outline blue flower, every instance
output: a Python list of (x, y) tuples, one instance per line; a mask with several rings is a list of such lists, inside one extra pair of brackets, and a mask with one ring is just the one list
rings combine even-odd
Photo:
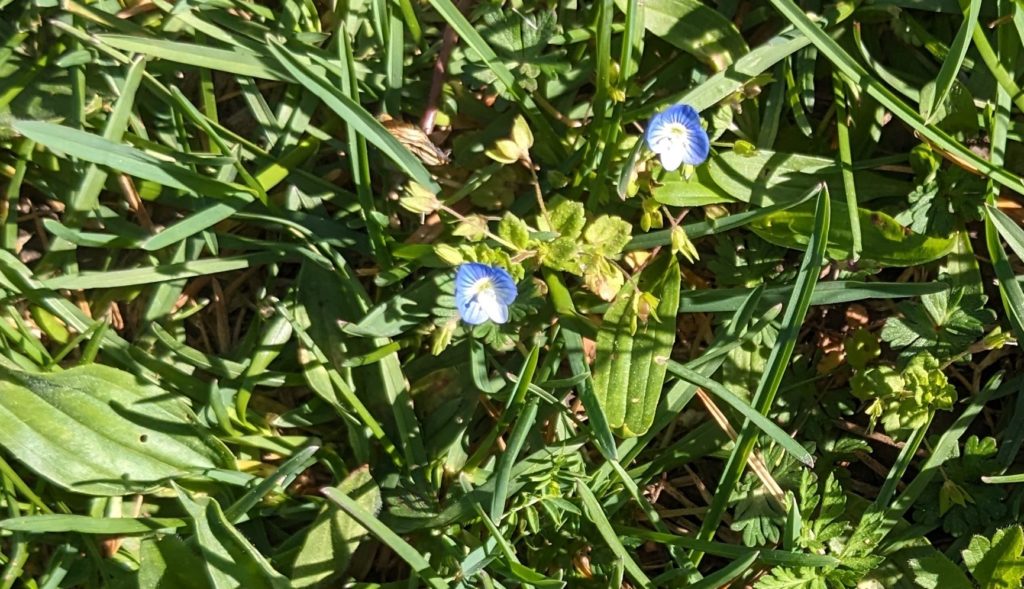
[(699, 114), (691, 105), (679, 104), (653, 116), (645, 132), (645, 139), (649, 148), (660, 156), (663, 169), (670, 171), (676, 170), (681, 164), (696, 165), (704, 162), (708, 157), (710, 146), (708, 135), (701, 125)]
[(509, 317), (509, 306), (515, 301), (517, 294), (516, 284), (509, 273), (501, 268), (478, 263), (466, 263), (459, 267), (456, 275), (455, 290), (456, 307), (462, 319), (472, 325), (478, 325), (490, 320), (496, 323), (506, 323)]

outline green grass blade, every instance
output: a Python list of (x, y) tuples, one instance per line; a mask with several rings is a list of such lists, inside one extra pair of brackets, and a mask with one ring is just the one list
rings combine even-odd
[[(830, 219), (830, 202), (827, 188), (823, 185), (817, 199), (814, 231), (811, 236), (783, 319), (776, 346), (772, 349), (751, 404), (758, 413), (766, 415), (771, 406), (796, 344), (798, 333), (810, 304), (824, 256)], [(733, 490), (738, 482), (756, 442), (756, 433), (752, 422), (746, 421), (739, 433), (734, 449), (730, 455), (716, 491), (712, 504), (704, 520), (698, 537), (705, 540), (713, 538)], [(690, 562), (699, 563), (703, 555), (700, 551), (693, 551)]]
[(947, 98), (949, 92), (961, 69), (970, 46), (971, 36), (979, 17), (982, 0), (970, 0), (964, 14), (964, 20), (949, 48), (949, 54), (943, 62), (936, 80), (933, 98), (930, 104), (922, 104), (922, 113), (926, 124), (932, 122), (931, 118)]
[(808, 45), (811, 41), (808, 37), (798, 32), (789, 31), (775, 37), (738, 59), (733, 63), (694, 88), (670, 95), (661, 99), (648, 101), (643, 105), (625, 113), (624, 122), (631, 122), (647, 118), (665, 106), (681, 102), (689, 104), (699, 111), (708, 109), (744, 86), (750, 79), (763, 73), (782, 60)]
[(1000, 294), (1013, 332), (1018, 342), (1024, 341), (1024, 289), (1014, 273), (1005, 250), (999, 240), (1000, 233), (1016, 252), (1018, 247), (1024, 252), (1024, 231), (1012, 220), (996, 208), (989, 205), (986, 209), (986, 221), (985, 230), (986, 242), (998, 281)]
[[(72, 128), (40, 121), (15, 120), (12, 124), (13, 129), (28, 138), (59, 152), (90, 162), (122, 171), (130, 175), (193, 194), (216, 198), (252, 200), (252, 192), (241, 186), (228, 183), (201, 175), (185, 167), (159, 159), (147, 153), (124, 144)], [(175, 154), (175, 159), (186, 162), (189, 158), (185, 154)]]
[(249, 510), (276, 488), (285, 488), (302, 472), (311, 466), (313, 462), (312, 458), (321, 447), (317, 445), (311, 445), (295, 452), (280, 464), (274, 473), (250, 489), (234, 503), (224, 510), (225, 517), (232, 523), (239, 523)]
[(339, 90), (323, 76), (298, 58), (284, 45), (274, 39), (270, 39), (267, 46), (270, 53), (286, 71), (290, 74), (304, 87), (315, 94), (333, 111), (359, 134), (379, 149), (416, 182), (436, 192), (439, 191), (439, 187), (420, 161), (411, 153), (359, 104), (354, 101)]
[(115, 34), (101, 34), (94, 37), (101, 43), (113, 48), (201, 68), (214, 70), (242, 76), (279, 81), (287, 81), (292, 79), (287, 70), (279, 66), (266, 56), (254, 53), (243, 48), (222, 49), (209, 46), (183, 42)]
[(517, 412), (519, 416), (511, 433), (509, 441), (505, 450), (499, 458), (496, 467), (496, 475), (495, 489), (491, 506), (490, 515), (492, 520), (500, 522), (504, 514), (508, 494), (509, 480), (518, 456), (525, 444), (526, 439), (534, 425), (538, 409), (538, 399), (535, 397), (527, 402), (522, 410)]
[(996, 166), (964, 146), (939, 128), (926, 124), (921, 116), (875, 78), (831, 37), (810, 19), (808, 15), (791, 0), (770, 0), (771, 4), (812, 42), (853, 84), (861, 87), (896, 116), (943, 152), (970, 166), (1019, 194), (1024, 195), (1024, 180), (1000, 166)]
[(837, 127), (837, 140), (840, 164), (842, 169), (843, 186), (851, 234), (850, 253), (849, 261), (853, 262), (857, 261), (863, 248), (860, 221), (860, 217), (852, 159), (852, 152), (850, 144), (850, 125), (852, 121), (849, 118), (846, 99), (845, 83), (839, 73), (833, 73), (833, 85), (835, 98)]
[(154, 284), (192, 277), (235, 271), (280, 261), (283, 257), (274, 251), (227, 258), (215, 258), (106, 272), (85, 272), (61, 276), (41, 281), (45, 287), (55, 289), (86, 289), (109, 288)]
[(0, 520), (0, 529), (32, 533), (53, 533), (70, 532), (100, 535), (130, 535), (151, 534), (156, 531), (177, 529), (186, 527), (189, 523), (182, 519), (172, 518), (115, 518), (107, 517), (101, 518), (81, 515), (61, 514), (50, 514), (19, 517)]
[(729, 585), (729, 583), (747, 571), (760, 556), (760, 552), (756, 551), (747, 556), (732, 562), (697, 582), (688, 584), (687, 587), (691, 589), (715, 589)]
[(644, 587), (650, 586), (651, 582), (623, 545), (604, 512), (603, 508), (584, 480), (580, 479), (576, 481), (576, 489), (583, 503), (585, 511), (591, 521), (596, 527), (601, 536), (610, 549), (618, 558), (624, 566), (627, 573), (635, 582)]
[(716, 397), (735, 409), (800, 462), (809, 467), (814, 467), (814, 457), (792, 437), (773, 422), (753, 408), (723, 385), (692, 370), (674, 361), (669, 360), (668, 365), (668, 370), (680, 378), (712, 394)]
[(433, 569), (430, 564), (422, 554), (354, 500), (337, 489), (328, 487), (321, 490), (325, 497), (344, 511), (377, 538), (410, 566), (419, 579), (428, 586), (435, 589), (444, 589), (450, 586)]
[[(120, 90), (120, 95), (104, 127), (103, 138), (115, 142), (120, 142), (127, 127), (128, 123), (145, 68), (146, 63), (144, 59), (138, 58), (133, 62), (125, 76), (124, 83)], [(82, 213), (95, 209), (99, 203), (99, 194), (103, 187), (107, 177), (107, 173), (93, 163), (86, 170), (78, 190), (72, 195), (69, 206), (73, 212)]]
[(552, 151), (548, 155), (556, 160), (564, 160), (567, 156), (559, 138), (546, 119), (540, 112), (533, 99), (529, 97), (517, 82), (515, 76), (501, 60), (474, 26), (466, 18), (451, 0), (429, 0), (430, 5), (437, 11), (459, 36), (460, 40), (473, 50), (484, 62), (514, 101), (522, 106), (525, 114), (532, 124), (533, 130), (538, 137), (537, 147)]
[[(949, 290), (949, 285), (942, 282), (922, 283), (882, 282), (870, 282), (850, 280), (824, 282), (818, 285), (810, 299), (810, 306), (839, 304), (877, 298), (881, 299), (916, 297), (923, 295)], [(727, 312), (738, 309), (752, 289), (742, 288), (724, 288), (692, 291), (685, 291), (681, 294), (680, 313)], [(767, 287), (763, 297), (764, 305), (777, 304), (786, 300), (795, 289), (791, 286)]]

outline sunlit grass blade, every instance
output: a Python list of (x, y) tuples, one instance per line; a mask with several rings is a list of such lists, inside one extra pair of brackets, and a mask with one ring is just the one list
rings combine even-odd
[(1000, 166), (996, 166), (964, 146), (938, 127), (926, 124), (920, 115), (882, 84), (837, 43), (834, 39), (810, 19), (808, 15), (791, 0), (770, 0), (771, 4), (798, 29), (855, 85), (861, 86), (869, 94), (936, 147), (946, 156), (968, 165), (1017, 193), (1024, 195), (1024, 180)]
[[(193, 194), (216, 198), (252, 200), (252, 192), (242, 186), (223, 182), (195, 172), (183, 166), (163, 160), (133, 147), (76, 129), (41, 121), (15, 120), (11, 125), (15, 131), (39, 143), (59, 152), (90, 162), (112, 168), (140, 178)], [(182, 153), (183, 161), (189, 159)]]
[(985, 231), (986, 241), (998, 281), (1001, 298), (1015, 336), (1018, 342), (1024, 341), (1024, 291), (1011, 266), (1008, 257), (999, 240), (1000, 233), (1015, 252), (1024, 253), (1024, 232), (1019, 225), (996, 208), (989, 205), (986, 209), (986, 224)]
[(243, 76), (280, 81), (292, 79), (287, 71), (273, 62), (268, 56), (253, 53), (243, 48), (222, 49), (214, 47), (183, 42), (116, 34), (102, 34), (95, 37), (103, 44), (122, 50), (189, 65)]
[[(120, 96), (114, 108), (111, 112), (103, 131), (103, 138), (119, 143), (126, 129), (145, 68), (146, 63), (144, 59), (136, 59), (129, 68), (122, 87)], [(103, 187), (108, 174), (94, 163), (89, 166), (82, 178), (79, 188), (71, 198), (69, 205), (72, 211), (80, 213), (93, 210), (98, 205), (100, 192)]]
[(444, 589), (449, 586), (433, 569), (424, 556), (412, 546), (355, 501), (337, 489), (328, 487), (320, 490), (325, 496), (359, 523), (409, 565), (422, 582), (433, 589)]
[(859, 207), (857, 197), (855, 177), (853, 170), (852, 152), (850, 142), (850, 120), (848, 114), (845, 82), (842, 78), (841, 74), (833, 73), (833, 86), (835, 99), (837, 126), (837, 134), (836, 139), (838, 146), (839, 158), (842, 171), (843, 186), (851, 235), (849, 260), (855, 263), (859, 258), (863, 247), (860, 223)]
[(949, 54), (943, 62), (936, 80), (932, 99), (930, 104), (922, 104), (923, 115), (926, 123), (932, 123), (931, 119), (945, 100), (954, 82), (962, 67), (970, 45), (971, 35), (978, 20), (982, 4), (982, 0), (969, 0), (968, 5), (964, 13), (964, 20), (949, 48)]
[[(592, 375), (589, 364), (586, 362), (582, 335), (567, 324), (562, 324), (560, 334), (564, 341), (570, 369), (574, 376), (583, 378), (577, 389), (581, 400), (587, 412), (589, 426), (594, 436), (595, 444), (606, 458), (613, 460), (617, 459), (617, 451), (614, 437), (607, 419), (594, 391)], [(576, 311), (571, 296), (559, 277), (553, 272), (545, 272), (545, 280), (555, 306), (559, 313), (575, 317)], [(580, 320), (579, 323), (589, 326), (594, 331), (591, 325)], [(592, 338), (596, 336), (596, 332), (586, 334)]]
[(586, 512), (606, 544), (623, 564), (628, 575), (641, 586), (650, 586), (650, 580), (636, 562), (623, 545), (605, 514), (602, 506), (584, 480), (576, 480), (576, 489), (583, 503)]
[(538, 399), (534, 398), (526, 402), (522, 410), (516, 411), (519, 415), (511, 434), (505, 452), (499, 457), (496, 467), (495, 478), (496, 476), (495, 490), (491, 506), (490, 515), (493, 520), (500, 522), (505, 510), (505, 506), (508, 496), (508, 486), (513, 467), (535, 422), (538, 409)]
[(322, 99), (327, 106), (364, 138), (378, 148), (415, 181), (425, 187), (438, 192), (439, 187), (420, 161), (410, 152), (359, 104), (343, 93), (333, 84), (291, 53), (287, 47), (276, 40), (270, 39), (267, 46), (270, 53), (298, 82)]
[[(494, 443), (505, 431), (517, 416), (518, 412), (524, 405), (529, 388), (536, 372), (540, 351), (539, 347), (534, 347), (526, 358), (520, 371), (514, 389), (509, 397), (504, 410), (498, 421), (482, 441), (476, 451), (467, 461), (467, 467), (474, 467), (482, 462), (490, 452)], [(500, 517), (495, 517), (495, 509), (492, 503), (491, 517), (497, 521)], [(501, 482), (499, 478), (495, 480)]]
[(740, 58), (720, 72), (693, 88), (656, 100), (652, 100), (625, 113), (624, 120), (630, 122), (647, 118), (664, 106), (681, 102), (692, 105), (699, 111), (707, 109), (738, 90), (751, 78), (761, 74), (790, 55), (805, 47), (811, 42), (808, 37), (798, 32), (788, 31), (773, 38)]
[(275, 252), (267, 252), (227, 258), (214, 258), (131, 269), (127, 269), (110, 272), (85, 272), (55, 277), (41, 281), (44, 286), (54, 289), (91, 289), (146, 285), (205, 275), (234, 271), (253, 267), (282, 260), (284, 257)]
[(189, 524), (186, 520), (174, 518), (100, 518), (80, 515), (62, 514), (38, 515), (0, 520), (0, 529), (33, 533), (51, 533), (70, 532), (100, 535), (123, 535), (150, 534), (156, 531), (183, 528)]
[[(816, 287), (810, 301), (811, 306), (846, 303), (869, 299), (881, 299), (914, 297), (949, 290), (949, 285), (942, 282), (923, 283), (881, 282), (867, 282), (852, 280), (822, 282)], [(738, 308), (752, 289), (743, 288), (714, 289), (691, 291), (681, 293), (680, 312), (715, 312), (732, 311)], [(792, 286), (766, 287), (763, 299), (765, 304), (777, 304), (786, 300), (794, 290)]]
[[(789, 364), (803, 320), (809, 307), (824, 256), (830, 222), (830, 201), (827, 188), (823, 185), (816, 202), (815, 225), (787, 306), (776, 345), (772, 349), (751, 404), (758, 413), (765, 415), (770, 409), (776, 393)], [(742, 427), (719, 482), (712, 504), (704, 520), (698, 537), (705, 540), (713, 538), (733, 491), (745, 467), (756, 442), (756, 432), (752, 422), (746, 421)], [(701, 551), (694, 551), (691, 556), (691, 562), (699, 563), (703, 555)]]
[(238, 523), (251, 508), (276, 488), (285, 488), (303, 471), (312, 464), (312, 457), (321, 447), (316, 445), (311, 445), (297, 451), (279, 465), (275, 472), (250, 489), (240, 498), (224, 510), (225, 518), (234, 523)]
[(752, 407), (721, 384), (694, 371), (674, 361), (669, 360), (668, 365), (668, 370), (680, 378), (695, 385), (712, 394), (736, 410), (799, 461), (809, 467), (813, 467), (814, 459), (808, 450), (795, 441), (793, 437), (788, 434), (773, 422)]
[(755, 561), (759, 558), (760, 554), (757, 550), (743, 558), (736, 560), (698, 581), (687, 585), (691, 589), (714, 589), (725, 586), (748, 570)]

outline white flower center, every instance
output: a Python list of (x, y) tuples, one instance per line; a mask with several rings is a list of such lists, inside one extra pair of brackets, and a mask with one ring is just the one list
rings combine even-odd
[(680, 123), (674, 122), (666, 124), (658, 133), (652, 146), (655, 152), (663, 152), (687, 147), (690, 140), (690, 131), (686, 126)]
[(478, 280), (474, 283), (471, 286), (468, 290), (468, 294), (470, 299), (476, 298), (487, 293), (494, 297), (494, 284), (491, 278), (485, 277)]

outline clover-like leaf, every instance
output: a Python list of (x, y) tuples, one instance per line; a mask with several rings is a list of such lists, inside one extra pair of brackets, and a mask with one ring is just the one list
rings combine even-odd
[(511, 212), (507, 212), (499, 223), (497, 232), (498, 236), (523, 250), (528, 249), (530, 240), (529, 234), (530, 234), (529, 228), (523, 220)]
[(603, 215), (589, 224), (584, 233), (584, 239), (595, 248), (596, 252), (607, 257), (613, 257), (619, 255), (631, 237), (632, 227), (629, 223), (618, 217), (607, 215)]
[(586, 223), (585, 210), (583, 203), (572, 201), (563, 201), (550, 210), (547, 218), (550, 224), (549, 230), (559, 233), (561, 237), (575, 240), (580, 236)]

